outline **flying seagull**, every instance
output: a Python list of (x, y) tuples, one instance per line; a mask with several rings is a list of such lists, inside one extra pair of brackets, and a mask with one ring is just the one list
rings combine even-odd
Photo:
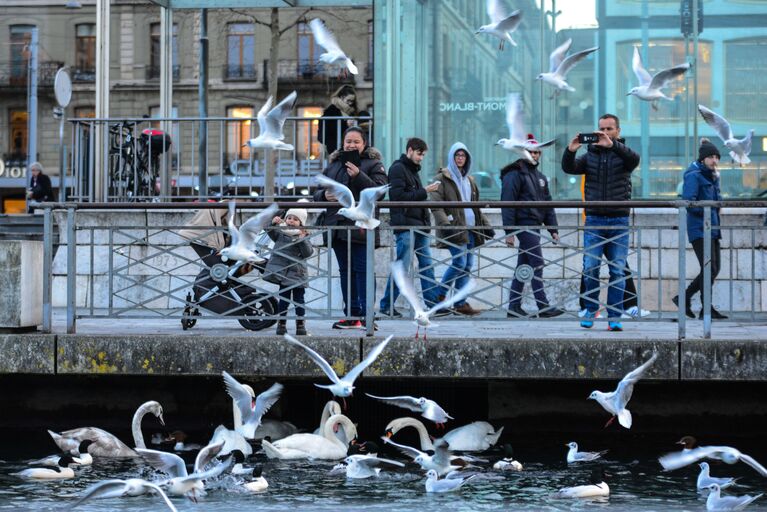
[(630, 412), (626, 408), (632, 396), (634, 385), (642, 378), (644, 374), (657, 358), (657, 353), (653, 353), (652, 357), (642, 365), (628, 373), (619, 383), (615, 391), (609, 392), (593, 391), (588, 398), (595, 400), (608, 412), (613, 415), (604, 427), (609, 426), (617, 416), (619, 423), (625, 428), (630, 429), (632, 424), (632, 417)]
[(516, 42), (512, 39), (510, 34), (516, 30), (522, 18), (522, 11), (516, 10), (509, 15), (500, 0), (487, 0), (487, 12), (491, 20), (491, 23), (481, 26), (474, 34), (487, 33), (500, 39), (499, 50), (503, 50), (505, 42), (509, 42), (513, 46), (517, 46)]
[(724, 118), (702, 105), (698, 105), (699, 111), (706, 123), (714, 129), (725, 145), (730, 151), (730, 155), (733, 160), (742, 166), (751, 162), (749, 156), (752, 146), (752, 140), (755, 130), (751, 129), (743, 139), (739, 139), (735, 138), (730, 123)]
[(550, 67), (549, 72), (539, 74), (536, 79), (540, 80), (552, 86), (556, 89), (555, 96), (563, 89), (574, 93), (575, 89), (565, 81), (567, 75), (576, 65), (590, 54), (598, 50), (598, 47), (589, 48), (565, 57), (572, 44), (572, 39), (568, 39), (550, 54)]
[(255, 138), (250, 140), (245, 144), (252, 149), (272, 149), (288, 151), (294, 151), (294, 146), (284, 142), (283, 127), (286, 119), (294, 108), (297, 97), (295, 90), (272, 109), (273, 99), (271, 95), (267, 101), (258, 112), (257, 119), (259, 126), (259, 135)]
[(367, 188), (361, 191), (359, 204), (356, 204), (351, 190), (346, 186), (321, 174), (314, 178), (318, 184), (325, 188), (330, 189), (342, 206), (337, 213), (355, 222), (355, 226), (369, 230), (375, 228), (380, 225), (380, 221), (374, 217), (375, 211), (376, 201), (384, 195), (391, 185), (383, 185), (383, 186)]
[(162, 498), (165, 504), (171, 511), (176, 512), (176, 508), (158, 485), (138, 478), (123, 480), (115, 479), (102, 481), (95, 484), (86, 489), (83, 495), (71, 508), (75, 508), (90, 499), (97, 498), (112, 498), (124, 496), (137, 496), (156, 493)]
[(358, 69), (340, 47), (332, 32), (328, 29), (320, 19), (315, 18), (310, 21), (309, 25), (317, 44), (321, 46), (325, 51), (319, 58), (321, 62), (336, 66), (341, 66), (344, 73), (348, 70), (354, 75), (358, 75)]
[(398, 407), (421, 413), (421, 416), (435, 423), (438, 427), (444, 428), (444, 423), (453, 418), (440, 406), (434, 401), (423, 397), (417, 398), (410, 396), (403, 396), (383, 397), (372, 395), (366, 392), (366, 395), (370, 397)]
[(660, 463), (666, 471), (674, 470), (691, 464), (705, 458), (722, 461), (728, 464), (734, 464), (739, 461), (743, 462), (755, 469), (761, 476), (767, 477), (767, 469), (749, 455), (745, 454), (734, 448), (727, 446), (702, 446), (693, 448), (686, 448), (679, 452), (675, 452), (664, 455), (659, 458)]
[(643, 66), (638, 47), (634, 47), (634, 51), (632, 63), (632, 67), (640, 85), (631, 89), (627, 96), (632, 95), (644, 101), (651, 101), (653, 110), (658, 110), (658, 102), (662, 99), (673, 101), (670, 97), (666, 96), (662, 91), (673, 80), (681, 76), (690, 68), (690, 64), (686, 63), (662, 70), (651, 77), (647, 71)]
[(256, 430), (261, 423), (262, 416), (277, 402), (283, 389), (282, 385), (278, 383), (273, 384), (269, 389), (263, 392), (254, 400), (248, 390), (233, 377), (225, 371), (221, 371), (227, 391), (237, 406), (240, 412), (242, 420), (242, 426), (235, 429), (248, 439), (254, 439)]
[(552, 139), (543, 143), (537, 143), (525, 138), (524, 122), (521, 100), (519, 94), (514, 93), (507, 95), (506, 106), (506, 121), (509, 131), (509, 138), (502, 138), (498, 140), (496, 144), (507, 150), (514, 152), (520, 155), (531, 164), (536, 164), (529, 152), (530, 151), (537, 151), (554, 143), (556, 139)]
[(230, 245), (220, 250), (221, 259), (225, 262), (230, 259), (240, 261), (254, 263), (263, 261), (263, 258), (254, 252), (257, 237), (272, 220), (278, 209), (277, 205), (273, 203), (268, 207), (246, 221), (239, 229), (234, 225), (234, 221), (236, 205), (235, 200), (229, 203), (228, 227), (230, 238)]

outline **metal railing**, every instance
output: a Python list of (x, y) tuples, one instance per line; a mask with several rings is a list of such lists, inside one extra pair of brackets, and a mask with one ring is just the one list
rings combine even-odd
[[(51, 331), (53, 304), (67, 306), (67, 332), (75, 332), (78, 318), (163, 318), (179, 322), (186, 329), (207, 318), (223, 317), (238, 321), (248, 329), (262, 330), (280, 319), (295, 319), (296, 300), (288, 299), (290, 313), (282, 317), (276, 312), (281, 290), (269, 277), (272, 273), (259, 262), (247, 265), (223, 261), (216, 252), (226, 244), (224, 233), (226, 210), (221, 204), (160, 203), (156, 204), (44, 204), (44, 330)], [(516, 264), (520, 248), (507, 245), (507, 234), (534, 233), (529, 226), (494, 226), (483, 244), (470, 249), (441, 238), (434, 228), (396, 228), (383, 223), (379, 229), (382, 245), (377, 249), (374, 231), (367, 231), (364, 246), (365, 261), (373, 263), (365, 274), (364, 310), (353, 315), (350, 297), (345, 310), (343, 296), (352, 297), (353, 274), (340, 275), (336, 263), (339, 250), (351, 260), (353, 247), (347, 240), (328, 245), (326, 240), (341, 232), (350, 240), (350, 228), (314, 226), (316, 219), (309, 217), (307, 239), (315, 251), (305, 262), (308, 270), (306, 279), (296, 286), (305, 287), (306, 320), (351, 318), (363, 321), (368, 336), (373, 334), (375, 315), (388, 278), (389, 263), (397, 257), (392, 230), (404, 230), (411, 239), (419, 235), (427, 238), (433, 254), (424, 267), (434, 270), (435, 279), (425, 281), (449, 295), (449, 284), (442, 281), (457, 257), (469, 255), (475, 260), (469, 272), (476, 285), (468, 299), (488, 319), (507, 318), (514, 279), (526, 284), (520, 305), (534, 314), (536, 306), (541, 307), (529, 285), (536, 278), (534, 267)], [(686, 339), (685, 287), (698, 272), (685, 232), (687, 206), (703, 206), (705, 219), (713, 206), (765, 208), (767, 202), (656, 202), (589, 203), (593, 206), (642, 208), (644, 212), (665, 213), (665, 221), (637, 218), (628, 226), (627, 267), (613, 283), (633, 281), (636, 292), (624, 292), (621, 310), (631, 301), (641, 314), (623, 321), (678, 322), (677, 339)], [(591, 248), (583, 246), (585, 226), (577, 209), (584, 203), (572, 201), (552, 201), (545, 206), (574, 209), (560, 216), (558, 241), (541, 229), (542, 277), (549, 306), (566, 310), (562, 317), (580, 321), (585, 307), (608, 315), (611, 307), (604, 296), (611, 283), (604, 276), (610, 265), (602, 260), (598, 299), (591, 298), (582, 288), (584, 254)], [(712, 293), (718, 308), (740, 322), (766, 321), (767, 305), (762, 302), (762, 288), (767, 281), (767, 268), (764, 264), (767, 230), (760, 217), (759, 222), (722, 227), (722, 268)], [(703, 336), (711, 337), (711, 225), (704, 223)], [(429, 203), (427, 207), (529, 208), (537, 203), (501, 202), (461, 203)], [(188, 225), (195, 211), (219, 215), (218, 223)], [(268, 260), (275, 252), (266, 235), (257, 244), (258, 257)], [(267, 205), (263, 203), (242, 203), (238, 205), (238, 226), (246, 215)], [(53, 221), (59, 222), (61, 244), (56, 255), (53, 251)], [(301, 204), (315, 214), (333, 203), (309, 203)], [(421, 206), (425, 203), (392, 202), (381, 208)], [(288, 256), (287, 269), (302, 264), (297, 258)], [(162, 210), (179, 210), (167, 215), (173, 223), (162, 222)], [(670, 300), (675, 294), (681, 299), (678, 309)], [(278, 206), (295, 207), (293, 201)], [(652, 313), (642, 318), (644, 308)], [(401, 300), (398, 310), (408, 306)]]
[[(28, 83), (28, 68), (27, 61), (25, 60), (18, 64), (7, 63), (5, 64), (0, 64), (0, 87), (27, 87)], [(40, 61), (38, 68), (38, 86), (45, 87), (49, 87), (53, 86), (55, 75), (58, 70), (65, 65), (59, 61)]]

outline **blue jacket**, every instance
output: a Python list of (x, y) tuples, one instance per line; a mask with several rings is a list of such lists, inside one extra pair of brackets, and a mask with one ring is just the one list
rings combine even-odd
[[(720, 181), (713, 171), (705, 166), (702, 162), (694, 161), (690, 165), (684, 175), (682, 199), (692, 201), (721, 201)], [(690, 242), (704, 237), (703, 224), (703, 207), (687, 208), (687, 234)], [(719, 208), (711, 208), (712, 239), (721, 238), (721, 230), (714, 228), (720, 226), (720, 219)]]

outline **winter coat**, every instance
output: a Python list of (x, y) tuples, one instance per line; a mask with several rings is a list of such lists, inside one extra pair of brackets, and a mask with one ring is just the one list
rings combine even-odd
[[(367, 147), (360, 156), (361, 158), (360, 173), (353, 179), (349, 177), (344, 163), (340, 159), (340, 150), (333, 153), (329, 159), (329, 164), (323, 173), (327, 177), (345, 185), (350, 189), (356, 201), (359, 201), (361, 191), (368, 188), (386, 185), (388, 181), (384, 167), (381, 161), (382, 155), (378, 150), (372, 147)], [(328, 226), (353, 226), (352, 230), (333, 230), (333, 237), (337, 240), (346, 241), (348, 232), (352, 235), (352, 243), (366, 243), (366, 230), (354, 226), (354, 222), (342, 216), (337, 214), (338, 208), (327, 208), (321, 225)], [(319, 202), (326, 202), (324, 188), (319, 187), (313, 195), (313, 200)], [(378, 245), (378, 230), (376, 230), (376, 245)]]
[(36, 179), (33, 175), (30, 182), (30, 187), (32, 191), (31, 199), (38, 202), (45, 202), (53, 200), (53, 193), (50, 178), (41, 171)]
[(274, 226), (267, 230), (267, 234), (275, 243), (270, 257), (265, 269), (263, 278), (269, 282), (282, 285), (295, 285), (299, 284), (305, 287), (308, 273), (306, 260), (313, 254), (312, 246), (307, 238), (302, 239), (297, 235), (288, 235), (283, 231), (291, 228), (285, 226)]
[[(443, 248), (448, 246), (441, 241), (448, 241), (452, 244), (461, 245), (468, 244), (468, 238), (464, 208), (430, 208), (437, 228), (437, 235), (439, 239), (437, 246)], [(457, 185), (448, 169), (444, 168), (437, 173), (435, 179), (442, 182), (436, 191), (429, 194), (430, 201), (453, 201), (460, 202), (462, 198)], [(481, 213), (480, 208), (473, 208), (477, 228), (486, 227), (480, 230), (473, 230), (475, 246), (484, 244), (488, 236), (494, 236), (493, 230), (489, 228), (490, 224), (485, 215)], [(472, 201), (479, 201), (479, 191), (474, 179), (470, 175)], [(459, 226), (460, 228), (451, 228), (451, 226)]]
[[(535, 201), (540, 202), (552, 200), (546, 176), (538, 170), (538, 166), (534, 166), (522, 158), (501, 169), (502, 190), (501, 195), (501, 201)], [(502, 217), (504, 226), (546, 226), (550, 233), (557, 233), (557, 218), (554, 209), (549, 207), (531, 207), (527, 208), (502, 208)], [(512, 234), (513, 230), (506, 230), (507, 234)]]
[[(640, 160), (639, 155), (625, 145), (623, 139), (614, 140), (612, 148), (606, 148), (592, 144), (588, 146), (586, 154), (576, 158), (575, 153), (565, 148), (562, 160), (562, 169), (566, 174), (585, 175), (585, 186), (584, 197), (585, 201), (626, 201), (630, 199), (632, 193), (631, 174), (638, 165)], [(611, 217), (629, 217), (631, 208), (592, 208), (586, 207), (586, 214), (591, 215)]]
[[(426, 201), (429, 195), (422, 185), (419, 173), (421, 166), (414, 163), (404, 154), (390, 166), (388, 177), (389, 183), (391, 187), (388, 192), (390, 201)], [(390, 208), (390, 226), (431, 226), (431, 221), (428, 207), (410, 207), (408, 208)], [(403, 231), (395, 229), (395, 233)]]
[(215, 209), (200, 209), (186, 225), (186, 229), (179, 230), (179, 235), (191, 241), (206, 245), (214, 249), (218, 250), (222, 249), (228, 245), (228, 236), (224, 231), (215, 228), (227, 227), (228, 208), (217, 208)]
[[(689, 201), (721, 201), (720, 178), (700, 161), (693, 161), (690, 165), (684, 175), (682, 198)], [(703, 219), (704, 210), (701, 206), (693, 208), (687, 208), (687, 235), (690, 242), (704, 238)], [(720, 208), (711, 207), (711, 239), (721, 238), (720, 223)]]

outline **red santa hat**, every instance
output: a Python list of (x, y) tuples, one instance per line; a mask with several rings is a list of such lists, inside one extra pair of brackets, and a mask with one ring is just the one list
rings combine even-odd
[(535, 138), (535, 137), (532, 133), (528, 133), (527, 136), (527, 142), (533, 143), (534, 144), (538, 144), (538, 142)]

